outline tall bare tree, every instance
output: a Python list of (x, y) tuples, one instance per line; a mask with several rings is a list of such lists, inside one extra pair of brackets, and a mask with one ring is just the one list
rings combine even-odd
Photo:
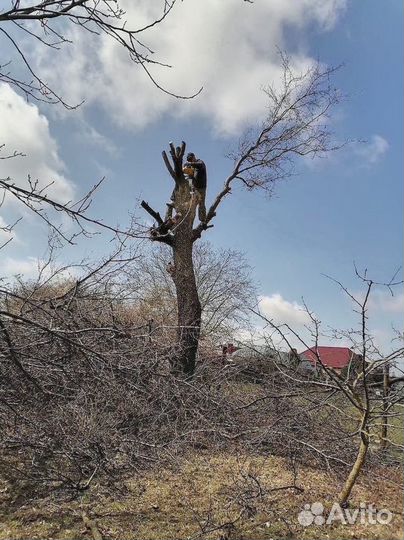
[(240, 141), (238, 147), (230, 156), (233, 160), (233, 168), (209, 209), (205, 221), (194, 226), (195, 216), (198, 200), (192, 191), (183, 171), (183, 165), (186, 143), (176, 147), (173, 143), (169, 144), (169, 158), (166, 152), (162, 154), (165, 165), (174, 183), (174, 207), (181, 220), (169, 231), (160, 213), (156, 211), (146, 202), (142, 200), (142, 207), (157, 221), (157, 228), (153, 230), (152, 240), (164, 243), (171, 247), (173, 256), (172, 278), (175, 285), (178, 305), (178, 339), (179, 351), (174, 366), (189, 376), (194, 372), (201, 322), (201, 306), (196, 283), (193, 259), (193, 246), (206, 230), (213, 226), (212, 222), (221, 204), (237, 182), (242, 184), (249, 190), (261, 189), (270, 194), (276, 181), (290, 177), (293, 173), (296, 158), (321, 155), (339, 147), (333, 141), (332, 133), (327, 124), (331, 109), (340, 101), (341, 95), (331, 84), (330, 78), (335, 70), (317, 64), (298, 74), (293, 70), (288, 57), (281, 54), (284, 75), (276, 85), (269, 86), (264, 90), (268, 99), (267, 115), (260, 126), (249, 129)]

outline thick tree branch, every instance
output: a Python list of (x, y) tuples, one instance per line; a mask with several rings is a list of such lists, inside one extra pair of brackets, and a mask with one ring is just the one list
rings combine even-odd
[(163, 224), (163, 220), (161, 217), (160, 213), (154, 210), (150, 207), (148, 203), (143, 200), (142, 199), (141, 206), (141, 207), (155, 219), (159, 225), (162, 225)]
[(172, 237), (168, 234), (169, 228), (164, 226), (166, 225), (161, 216), (160, 213), (151, 208), (149, 204), (142, 199), (141, 206), (148, 214), (154, 218), (158, 225), (158, 228), (152, 228), (150, 238), (152, 241), (156, 241), (167, 245), (172, 246), (173, 242)]

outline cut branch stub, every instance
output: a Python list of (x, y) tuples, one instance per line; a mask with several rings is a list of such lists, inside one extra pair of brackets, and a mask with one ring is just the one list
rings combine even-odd
[(182, 170), (182, 163), (184, 154), (185, 152), (186, 144), (183, 140), (181, 146), (175, 147), (172, 142), (169, 143), (170, 153), (172, 160), (173, 164), (172, 166), (165, 151), (164, 150), (162, 154), (164, 162), (170, 174), (178, 184), (185, 182)]
[(179, 156), (182, 160), (183, 158), (185, 153), (186, 145), (185, 141), (182, 141), (182, 143), (180, 149), (180, 156)]
[(176, 157), (176, 155), (175, 147), (173, 143), (173, 142), (170, 141), (169, 143), (170, 153), (173, 159), (174, 161)]
[(143, 200), (142, 199), (141, 206), (141, 207), (145, 209), (145, 211), (155, 219), (159, 225), (162, 225), (163, 224), (163, 220), (159, 212), (157, 212), (150, 207), (148, 203)]
[(163, 159), (167, 169), (174, 180), (177, 181), (175, 172), (171, 165), (171, 164), (165, 151), (163, 151), (162, 154)]

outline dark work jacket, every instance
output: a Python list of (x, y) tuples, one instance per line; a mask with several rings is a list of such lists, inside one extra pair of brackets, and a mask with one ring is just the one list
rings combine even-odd
[(193, 180), (193, 184), (196, 189), (206, 189), (207, 183), (207, 177), (206, 164), (201, 160), (199, 159), (195, 161), (190, 163), (191, 166), (195, 168), (195, 172)]

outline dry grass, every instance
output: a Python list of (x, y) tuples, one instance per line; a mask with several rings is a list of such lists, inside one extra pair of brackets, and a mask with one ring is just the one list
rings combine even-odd
[(303, 493), (294, 489), (270, 490), (293, 484), (293, 474), (288, 468), (288, 461), (275, 457), (235, 456), (192, 454), (179, 467), (152, 472), (127, 479), (125, 495), (107, 496), (96, 485), (79, 500), (60, 502), (51, 497), (36, 503), (28, 501), (18, 507), (6, 483), (2, 484), (0, 491), (3, 513), (0, 540), (44, 539), (73, 540), (90, 537), (84, 526), (81, 515), (84, 510), (97, 524), (104, 538), (149, 540), (199, 538), (239, 540), (281, 538), (327, 538), (340, 540), (344, 538), (399, 539), (403, 536), (401, 495), (399, 488), (390, 483), (363, 478), (354, 489), (351, 507), (359, 507), (360, 502), (373, 503), (379, 509), (384, 507), (396, 512), (390, 525), (329, 525), (321, 527), (312, 526), (305, 528), (299, 525), (297, 517), (304, 504), (320, 500), (328, 510), (336, 498), (341, 480), (330, 474), (310, 468), (299, 468), (296, 485), (303, 488)]

